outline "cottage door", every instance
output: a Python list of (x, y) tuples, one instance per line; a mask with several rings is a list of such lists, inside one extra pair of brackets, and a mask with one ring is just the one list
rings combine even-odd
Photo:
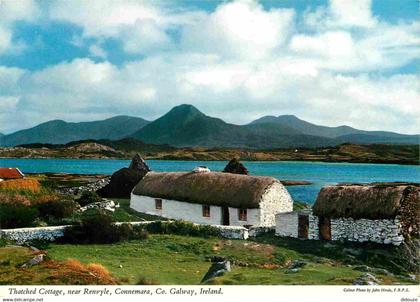
[(298, 218), (298, 238), (308, 239), (309, 227), (309, 216), (307, 215), (299, 215)]
[(319, 236), (321, 240), (331, 240), (331, 222), (329, 218), (321, 217), (319, 217)]
[(227, 207), (221, 207), (222, 221), (222, 225), (230, 225), (229, 210), (229, 208)]

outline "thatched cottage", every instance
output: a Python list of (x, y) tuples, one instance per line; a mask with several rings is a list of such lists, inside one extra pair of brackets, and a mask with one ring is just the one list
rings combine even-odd
[(419, 236), (420, 204), (420, 190), (417, 185), (396, 183), (395, 184), (347, 185), (338, 185), (324, 187), (319, 194), (312, 210), (276, 214), (276, 235), (308, 239), (337, 240), (343, 240), (363, 242), (370, 241), (379, 243), (399, 245), (406, 237)]
[(262, 177), (216, 172), (201, 171), (197, 172), (169, 172), (163, 173), (149, 172), (134, 188), (131, 195), (130, 207), (137, 211), (161, 216), (173, 219), (181, 219), (202, 224), (245, 226), (275, 226), (275, 214), (292, 210), (293, 202), (291, 197), (283, 185), (273, 177)]

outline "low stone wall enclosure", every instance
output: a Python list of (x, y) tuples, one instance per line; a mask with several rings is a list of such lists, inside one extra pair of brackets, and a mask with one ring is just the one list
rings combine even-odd
[[(330, 226), (330, 236), (329, 240), (344, 240), (356, 242), (365, 242), (369, 241), (378, 243), (387, 244), (400, 245), (404, 240), (401, 231), (399, 216), (394, 219), (380, 219), (376, 220), (366, 219), (338, 218), (329, 220)], [(297, 212), (281, 213), (276, 215), (276, 235), (281, 236), (316, 240), (320, 239), (319, 218), (309, 211), (305, 211)], [(299, 220), (299, 216), (308, 216), (307, 232), (299, 233)]]
[[(39, 240), (54, 241), (58, 238), (62, 237), (66, 228), (71, 227), (70, 225), (66, 225), (62, 226), (41, 227), (31, 228), (7, 229), (0, 230), (0, 238), (5, 238), (13, 241), (18, 244), (22, 244), (34, 240)], [(250, 237), (254, 237), (267, 232), (274, 230), (274, 228), (264, 227), (252, 227), (248, 229), (244, 227), (236, 226), (213, 225), (211, 226), (220, 230), (220, 234), (223, 238), (245, 240)], [(141, 221), (139, 222), (125, 222), (134, 226), (137, 225), (143, 225), (152, 223), (155, 221)], [(115, 224), (123, 224), (121, 221)]]

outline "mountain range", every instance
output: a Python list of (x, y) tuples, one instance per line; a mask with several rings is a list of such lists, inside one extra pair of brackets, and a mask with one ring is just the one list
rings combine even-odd
[(124, 138), (133, 138), (148, 144), (165, 144), (177, 147), (237, 148), (252, 149), (265, 149), (332, 146), (344, 143), (370, 144), (374, 143), (395, 144), (418, 144), (420, 135), (407, 135), (382, 131), (364, 131), (347, 126), (331, 127), (316, 125), (300, 119), (293, 115), (267, 116), (258, 119), (246, 125), (237, 125), (228, 123), (218, 118), (207, 116), (192, 105), (180, 105), (173, 108), (163, 116), (151, 122), (138, 117), (118, 116), (100, 121), (73, 123), (57, 120), (47, 122), (29, 129), (21, 130), (11, 134), (0, 136), (0, 146), (12, 146), (35, 143), (62, 144), (78, 140), (95, 139), (118, 140)]

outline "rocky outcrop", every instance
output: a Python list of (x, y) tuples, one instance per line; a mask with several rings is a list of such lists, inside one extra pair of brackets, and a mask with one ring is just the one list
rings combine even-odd
[(118, 198), (129, 198), (132, 190), (137, 183), (151, 170), (144, 161), (138, 153), (133, 158), (128, 168), (123, 168), (115, 172), (111, 177), (109, 184), (98, 190), (97, 192), (101, 197)]
[(137, 153), (132, 159), (132, 160), (129, 166), (129, 169), (147, 173), (147, 172), (151, 171), (147, 164), (145, 162), (139, 154)]
[(246, 167), (235, 158), (229, 161), (229, 162), (225, 167), (223, 171), (223, 172), (237, 174), (249, 175), (249, 173)]

